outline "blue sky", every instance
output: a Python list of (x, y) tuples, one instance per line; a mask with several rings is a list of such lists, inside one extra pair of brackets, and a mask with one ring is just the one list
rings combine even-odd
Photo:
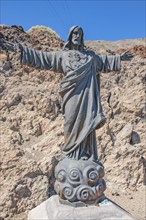
[(102, 0), (103, 1), (95, 0), (84, 0), (80, 1), (74, 0), (75, 1), (67, 0), (40, 0), (34, 1), (28, 0), (23, 1), (21, 0), (17, 1), (13, 0), (10, 1), (6, 0), (1, 0), (0, 4), (0, 23), (8, 26), (15, 25), (13, 24), (22, 26), (26, 31), (33, 26), (42, 25), (50, 27), (57, 32), (62, 39), (66, 40), (69, 28), (73, 25), (77, 25), (81, 26), (84, 30), (85, 36), (85, 40), (114, 40), (127, 39), (140, 38), (145, 37), (145, 30), (146, 4), (145, 0), (124, 0), (120, 1)]

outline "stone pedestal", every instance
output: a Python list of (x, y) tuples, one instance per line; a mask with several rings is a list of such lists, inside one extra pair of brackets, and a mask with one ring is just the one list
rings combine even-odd
[(96, 206), (97, 205), (92, 205), (81, 207), (74, 207), (61, 204), (60, 204), (58, 195), (49, 198), (49, 199), (42, 203), (38, 206), (30, 211), (28, 215), (28, 220), (135, 220), (129, 214), (118, 206), (107, 200), (105, 200), (106, 202), (103, 201)]

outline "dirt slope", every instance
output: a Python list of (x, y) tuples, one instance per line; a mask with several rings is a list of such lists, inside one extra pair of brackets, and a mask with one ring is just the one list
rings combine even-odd
[[(60, 148), (63, 143), (63, 118), (60, 111), (60, 98), (58, 94), (58, 86), (62, 78), (61, 74), (52, 72), (47, 70), (38, 70), (25, 66), (19, 65), (19, 54), (11, 52), (2, 51), (0, 55), (0, 82), (1, 114), (0, 118), (1, 134), (1, 151), (0, 155), (1, 171), (1, 187), (0, 204), (1, 220), (6, 219), (25, 219), (28, 211), (42, 202), (52, 195), (54, 178), (52, 169), (53, 169), (60, 154)], [(117, 42), (103, 42), (99, 45), (94, 42), (86, 42), (86, 45), (101, 53), (116, 53), (130, 49), (135, 56), (131, 61), (122, 62), (122, 66), (119, 72), (101, 73), (101, 98), (107, 121), (103, 128), (97, 130), (97, 137), (99, 158), (105, 167), (107, 187), (107, 195), (117, 202), (141, 220), (145, 218), (144, 195), (144, 185), (145, 179), (144, 172), (146, 160), (145, 135), (145, 98), (144, 94), (145, 76), (145, 56), (144, 39), (136, 39)], [(22, 28), (15, 27), (7, 27), (1, 26), (1, 32), (7, 40), (14, 42), (21, 42), (29, 47), (49, 51), (61, 49), (63, 42), (56, 33), (44, 27), (36, 27), (25, 33)], [(137, 50), (134, 48), (142, 48)]]

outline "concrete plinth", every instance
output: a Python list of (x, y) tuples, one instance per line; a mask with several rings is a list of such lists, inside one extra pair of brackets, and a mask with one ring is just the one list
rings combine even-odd
[(99, 206), (94, 206), (96, 205), (84, 207), (74, 207), (61, 204), (60, 205), (59, 199), (57, 195), (54, 196), (50, 197), (49, 199), (42, 203), (38, 206), (30, 211), (28, 215), (28, 220), (134, 220), (134, 218), (132, 217), (125, 211), (118, 206), (109, 201), (108, 200), (105, 204), (100, 202)]

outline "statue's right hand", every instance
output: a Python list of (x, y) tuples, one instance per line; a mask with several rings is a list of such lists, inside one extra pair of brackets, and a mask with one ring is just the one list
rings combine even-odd
[(0, 40), (0, 46), (3, 50), (4, 48), (5, 40), (2, 38)]
[(14, 52), (18, 50), (19, 49), (19, 45), (17, 44), (15, 44), (5, 40), (6, 39), (2, 38), (0, 40), (0, 47), (5, 50), (9, 50)]

